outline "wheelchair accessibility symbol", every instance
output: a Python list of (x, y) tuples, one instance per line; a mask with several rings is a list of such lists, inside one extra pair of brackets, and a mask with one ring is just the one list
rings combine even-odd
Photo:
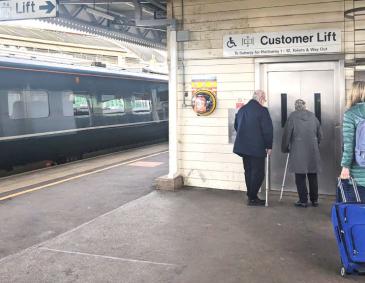
[(237, 46), (235, 42), (232, 37), (229, 37), (229, 42), (228, 40), (226, 44), (228, 48), (238, 47)]

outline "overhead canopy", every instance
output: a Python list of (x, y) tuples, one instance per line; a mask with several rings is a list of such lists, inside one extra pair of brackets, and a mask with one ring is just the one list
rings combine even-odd
[(0, 25), (0, 38), (13, 38), (19, 40), (43, 41), (49, 43), (55, 42), (58, 43), (72, 44), (80, 46), (86, 46), (90, 48), (101, 48), (103, 49), (126, 53), (127, 52), (122, 46), (115, 43), (111, 41), (107, 41), (103, 38), (92, 36), (85, 34), (65, 32), (48, 30), (49, 31), (45, 32), (41, 29), (32, 28), (34, 29), (27, 28), (23, 28), (18, 26), (12, 26)]
[(150, 47), (164, 49), (166, 48), (166, 26), (170, 24), (170, 21), (166, 19), (166, 1), (160, 0), (131, 0), (129, 1), (123, 0), (59, 0), (59, 17), (42, 20), (44, 21), (90, 33), (110, 37), (116, 39)]
[[(91, 66), (89, 65), (96, 61), (106, 64), (108, 67), (138, 70), (146, 69), (162, 73), (167, 73), (167, 56), (166, 51), (104, 37), (79, 32), (62, 28), (58, 30), (53, 30), (38, 21), (22, 21), (14, 26), (15, 22), (10, 23), (13, 25), (0, 25), (0, 55), (3, 56), (19, 58), (32, 58), (44, 61), (84, 65)], [(28, 27), (33, 25), (33, 29)], [(40, 25), (43, 29), (39, 29)]]
[[(37, 52), (41, 51), (43, 57), (47, 55), (41, 50), (47, 44), (45, 48), (51, 50), (50, 55), (54, 56), (53, 50), (65, 56), (71, 56), (79, 62), (87, 64), (91, 61), (98, 61), (128, 68), (143, 68), (152, 66), (167, 72), (166, 39), (166, 30), (171, 21), (166, 19), (166, 1), (160, 0), (59, 0), (58, 17), (54, 18), (45, 18), (37, 20), (26, 20), (0, 23), (0, 53), (4, 54), (4, 47), (6, 54), (8, 46), (20, 52), (20, 48), (25, 47), (28, 54), (33, 51)], [(85, 62), (81, 62), (86, 56), (80, 56), (74, 53), (93, 54), (93, 58), (88, 57)]]

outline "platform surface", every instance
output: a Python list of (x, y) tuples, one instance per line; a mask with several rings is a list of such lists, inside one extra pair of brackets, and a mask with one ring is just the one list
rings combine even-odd
[(0, 178), (0, 196), (5, 195), (9, 192), (30, 188), (59, 180), (95, 170), (103, 168), (131, 160), (142, 158), (151, 154), (166, 151), (168, 150), (168, 144), (164, 143), (152, 145), (109, 154), (75, 162), (24, 173), (8, 177)]
[[(271, 194), (271, 207), (246, 207), (243, 192), (223, 191), (193, 188), (189, 188), (176, 192), (152, 191), (88, 221), (61, 234), (0, 260), (0, 282), (127, 282), (134, 283), (143, 282), (234, 283), (311, 282), (315, 283), (344, 282), (339, 275), (339, 257), (330, 221), (330, 210), (331, 200), (321, 199), (319, 208), (310, 207), (306, 209), (293, 207), (294, 198), (287, 195), (282, 203), (277, 202), (277, 194)], [(143, 175), (134, 175), (122, 183), (127, 186), (128, 181), (132, 190), (139, 187)], [(143, 161), (155, 163), (167, 161), (167, 155), (151, 158)], [(364, 276), (349, 276), (347, 282), (364, 282)], [(155, 167), (128, 166), (133, 170), (151, 170)], [(103, 180), (103, 172), (97, 177)], [(109, 183), (105, 178), (105, 186)]]
[[(12, 254), (61, 234), (112, 210), (149, 193), (154, 190), (154, 180), (158, 177), (165, 174), (168, 170), (166, 145), (158, 145), (117, 153), (113, 155), (100, 157), (58, 167), (28, 173), (10, 178), (11, 186), (18, 189), (0, 194), (0, 258)], [(132, 166), (141, 162), (155, 166), (150, 167)], [(27, 180), (32, 185), (27, 186)]]

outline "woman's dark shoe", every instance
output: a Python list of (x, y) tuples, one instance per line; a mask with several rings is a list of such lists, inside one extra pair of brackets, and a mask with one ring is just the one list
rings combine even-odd
[(312, 206), (314, 207), (318, 207), (319, 206), (318, 201), (312, 201)]
[(307, 208), (308, 204), (305, 202), (298, 201), (294, 204), (296, 207), (300, 207)]

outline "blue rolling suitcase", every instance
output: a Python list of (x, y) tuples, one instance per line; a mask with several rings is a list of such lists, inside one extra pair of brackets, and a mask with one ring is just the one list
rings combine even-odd
[[(346, 188), (345, 190), (343, 180), (339, 180), (338, 185), (338, 198), (343, 202), (337, 201), (332, 208), (332, 222), (340, 253), (342, 265), (340, 271), (342, 276), (356, 272), (360, 274), (365, 273), (365, 203), (362, 202), (355, 182), (352, 179), (352, 186), (348, 186), (350, 182), (346, 181)], [(352, 187), (352, 192), (350, 193), (349, 187)]]

